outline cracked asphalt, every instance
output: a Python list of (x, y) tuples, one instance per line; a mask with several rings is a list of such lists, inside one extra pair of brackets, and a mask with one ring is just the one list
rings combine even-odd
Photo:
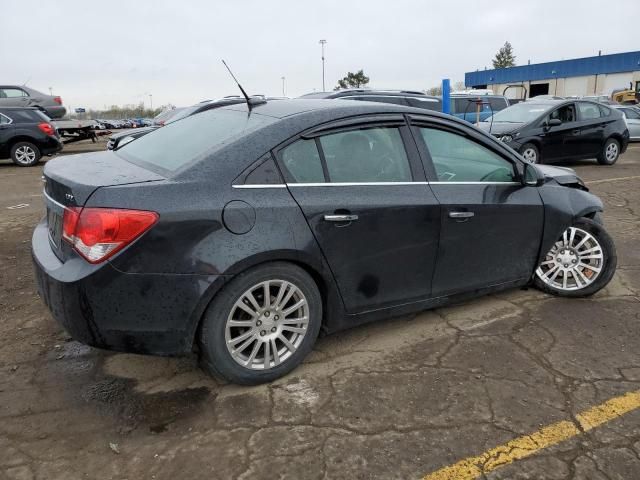
[[(36, 294), (29, 250), (31, 231), (43, 213), (40, 178), (42, 166), (23, 170), (4, 162), (0, 166), (0, 479), (250, 479), (416, 479), (562, 421), (574, 422), (577, 414), (640, 387), (640, 145), (633, 145), (614, 167), (601, 167), (590, 161), (571, 164), (606, 205), (604, 221), (618, 248), (618, 271), (609, 287), (590, 299), (557, 299), (533, 289), (514, 290), (403, 318), (380, 322), (322, 338), (308, 360), (290, 375), (269, 385), (248, 388), (220, 383), (199, 371), (195, 358), (159, 358), (110, 353), (86, 347), (71, 340), (52, 319)], [(628, 480), (640, 477), (640, 408), (544, 449), (532, 446), (526, 457), (479, 475), (484, 480), (550, 479)]]

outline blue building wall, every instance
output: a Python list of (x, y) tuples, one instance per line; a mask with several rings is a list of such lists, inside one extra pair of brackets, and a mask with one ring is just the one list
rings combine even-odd
[(627, 72), (640, 71), (640, 51), (622, 53), (535, 64), (499, 69), (485, 70), (465, 73), (465, 86), (470, 87), (481, 85), (502, 84), (519, 82), (592, 75)]

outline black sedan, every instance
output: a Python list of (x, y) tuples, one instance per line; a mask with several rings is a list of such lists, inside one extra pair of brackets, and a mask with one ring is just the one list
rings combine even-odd
[(533, 163), (546, 163), (560, 161), (594, 158), (602, 165), (613, 165), (626, 149), (629, 141), (629, 131), (621, 113), (607, 106), (591, 101), (577, 100), (541, 100), (537, 97), (532, 100), (516, 104), (495, 114), (479, 124), (481, 128), (495, 136), (523, 155), (526, 160)]
[(502, 143), (457, 118), (421, 109), (358, 101), (290, 100), (267, 102), (263, 100), (205, 111), (164, 127), (115, 151), (76, 155), (49, 161), (44, 169), (47, 216), (33, 231), (32, 250), (40, 294), (56, 319), (76, 340), (101, 348), (162, 355), (199, 351), (205, 366), (232, 381), (248, 385), (270, 381), (290, 372), (311, 350), (318, 336), (366, 322), (431, 308), (468, 297), (533, 283), (545, 292), (576, 298), (593, 294), (610, 282), (616, 266), (615, 245), (600, 223), (601, 201), (591, 194), (572, 170), (529, 164)]

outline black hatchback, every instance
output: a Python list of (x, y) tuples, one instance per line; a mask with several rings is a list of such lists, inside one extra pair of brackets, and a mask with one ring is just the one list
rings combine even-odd
[(181, 354), (197, 349), (206, 368), (238, 383), (253, 384), (273, 380), (292, 370), (311, 350), (320, 332), (327, 334), (373, 320), (423, 310), (476, 295), (533, 283), (546, 292), (571, 297), (590, 295), (607, 285), (616, 269), (615, 245), (600, 223), (601, 202), (570, 169), (531, 165), (502, 143), (465, 122), (444, 114), (381, 103), (314, 100), (284, 100), (248, 106), (244, 104), (209, 110), (172, 123), (114, 151), (69, 156), (48, 162), (44, 170), (47, 215), (33, 231), (32, 250), (39, 292), (55, 318), (76, 340), (102, 348), (150, 354)]
[(622, 114), (616, 110), (595, 102), (580, 100), (544, 100), (534, 99), (514, 105), (499, 112), (481, 122), (480, 127), (517, 151), (528, 161), (534, 163), (549, 163), (559, 161), (596, 158), (600, 165), (613, 165), (621, 154), (625, 152), (629, 141), (629, 131)]

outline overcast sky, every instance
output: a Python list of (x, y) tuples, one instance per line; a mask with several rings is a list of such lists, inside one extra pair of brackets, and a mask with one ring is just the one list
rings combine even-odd
[(45, 93), (51, 87), (68, 107), (101, 107), (114, 104), (149, 103), (150, 92), (155, 106), (170, 103), (181, 106), (238, 92), (219, 59), (225, 58), (249, 94), (282, 95), (282, 76), (286, 77), (286, 95), (291, 97), (322, 89), (322, 73), (319, 39), (326, 39), (326, 83), (329, 90), (349, 71), (363, 69), (371, 79), (370, 87), (424, 89), (439, 84), (442, 78), (449, 77), (453, 83), (464, 79), (464, 72), (491, 66), (491, 60), (505, 40), (511, 41), (519, 64), (534, 63), (610, 53), (640, 50), (640, 0), (518, 0), (511, 2), (389, 0), (385, 1), (221, 0), (0, 0), (0, 84), (26, 84)]

